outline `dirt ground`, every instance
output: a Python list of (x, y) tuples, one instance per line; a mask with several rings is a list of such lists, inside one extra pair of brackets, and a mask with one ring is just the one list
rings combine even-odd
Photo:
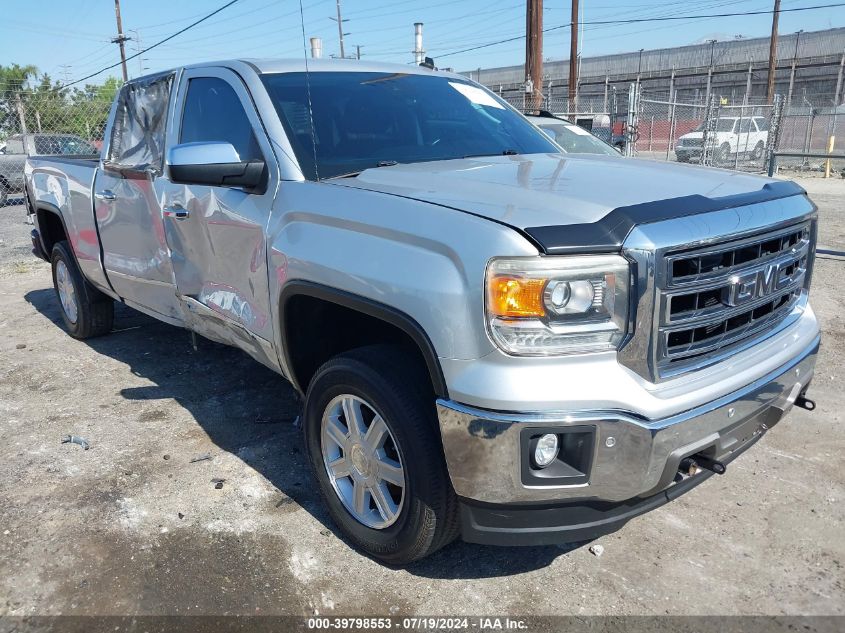
[[(408, 569), (390, 569), (360, 555), (341, 539), (320, 504), (294, 421), (298, 412), (297, 398), (286, 382), (239, 352), (201, 339), (195, 352), (189, 334), (119, 306), (113, 334), (84, 343), (71, 339), (62, 329), (48, 265), (32, 257), (21, 205), (0, 209), (0, 573), (0, 615), (284, 614), (437, 615), (474, 614), (845, 614), (845, 439), (841, 388), (845, 375), (845, 300), (842, 295), (845, 254), (845, 180), (801, 180), (821, 209), (821, 237), (811, 299), (823, 325), (824, 339), (811, 395), (819, 405), (814, 413), (797, 409), (727, 470), (680, 499), (597, 541), (605, 548), (601, 558), (590, 553), (587, 545), (509, 549), (457, 543)], [(60, 441), (66, 433), (89, 440), (90, 450)], [(216, 490), (213, 478), (226, 479)]]

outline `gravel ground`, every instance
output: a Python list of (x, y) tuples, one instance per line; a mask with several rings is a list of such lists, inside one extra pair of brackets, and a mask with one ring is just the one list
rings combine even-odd
[[(605, 550), (599, 559), (587, 545), (510, 549), (457, 543), (408, 569), (390, 569), (358, 554), (343, 541), (321, 508), (294, 421), (299, 409), (295, 395), (283, 380), (239, 352), (201, 339), (195, 352), (188, 333), (120, 307), (112, 335), (87, 342), (74, 341), (63, 332), (47, 265), (30, 256), (22, 206), (0, 208), (0, 493), (0, 615), (282, 614), (438, 615), (475, 614), (845, 614), (843, 412), (838, 403), (845, 350), (845, 302), (841, 295), (845, 258), (845, 180), (801, 180), (821, 209), (821, 238), (812, 296), (825, 336), (811, 395), (819, 405), (815, 412), (796, 410), (731, 467), (682, 498), (597, 541)], [(89, 440), (90, 450), (59, 442), (66, 433)], [(216, 490), (212, 478), (227, 480)]]

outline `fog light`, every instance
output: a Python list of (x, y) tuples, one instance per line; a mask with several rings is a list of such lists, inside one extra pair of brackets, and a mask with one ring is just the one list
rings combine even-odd
[(534, 452), (534, 460), (536, 465), (542, 468), (551, 464), (558, 454), (559, 446), (557, 434), (545, 434), (538, 439)]

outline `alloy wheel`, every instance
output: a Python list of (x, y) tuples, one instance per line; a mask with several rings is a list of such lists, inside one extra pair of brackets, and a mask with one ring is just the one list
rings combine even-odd
[(374, 407), (358, 396), (344, 393), (331, 400), (324, 411), (321, 423), (321, 448), (324, 465), (333, 489), (349, 513), (362, 524), (373, 529), (383, 529), (395, 523), (401, 514), (405, 497), (406, 479), (399, 446), (384, 420)]

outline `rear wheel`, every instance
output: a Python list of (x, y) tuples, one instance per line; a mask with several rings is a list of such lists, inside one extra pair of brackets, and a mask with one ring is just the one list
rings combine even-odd
[(51, 258), (54, 286), (60, 305), (62, 317), (69, 334), (75, 338), (84, 339), (102, 335), (111, 331), (113, 324), (113, 300), (92, 286), (83, 278), (68, 244), (66, 241), (59, 241), (53, 248)]
[(751, 153), (752, 160), (758, 160), (762, 158), (765, 147), (763, 141), (758, 141)]
[(344, 534), (362, 551), (387, 563), (401, 565), (421, 559), (452, 541), (457, 535), (457, 501), (451, 486), (440, 442), (433, 397), (425, 374), (396, 346), (378, 345), (357, 349), (331, 359), (317, 371), (308, 388), (303, 425), (307, 450), (321, 492), (332, 518)]

